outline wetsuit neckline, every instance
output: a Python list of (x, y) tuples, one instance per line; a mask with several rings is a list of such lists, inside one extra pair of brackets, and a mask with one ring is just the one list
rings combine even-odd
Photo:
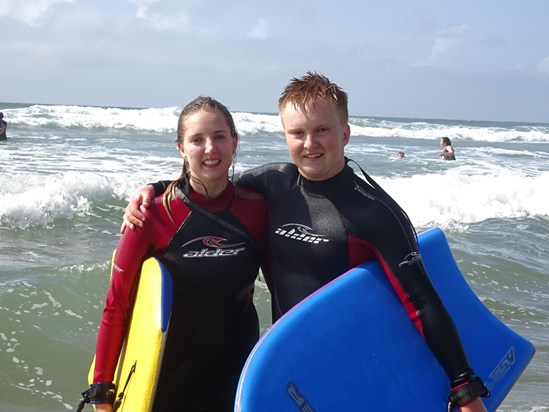
[(346, 165), (345, 166), (342, 171), (328, 179), (320, 181), (314, 181), (307, 179), (300, 174), (298, 184), (303, 187), (304, 190), (312, 194), (327, 195), (341, 191), (350, 185), (352, 185), (354, 172), (350, 166)]
[(229, 181), (226, 187), (220, 195), (213, 199), (193, 190), (187, 179), (179, 185), (179, 188), (191, 201), (200, 206), (205, 208), (214, 213), (220, 212), (229, 208), (234, 197), (234, 185)]

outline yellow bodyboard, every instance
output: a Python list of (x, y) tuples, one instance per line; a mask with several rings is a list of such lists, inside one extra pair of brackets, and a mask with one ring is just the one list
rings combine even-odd
[[(173, 297), (171, 278), (167, 270), (157, 258), (149, 258), (143, 263), (139, 277), (136, 296), (129, 326), (114, 376), (114, 382), (117, 390), (114, 410), (118, 412), (152, 412), (153, 403), (161, 365), (164, 344), (166, 338)], [(88, 374), (88, 381), (92, 383), (95, 363), (95, 357)]]

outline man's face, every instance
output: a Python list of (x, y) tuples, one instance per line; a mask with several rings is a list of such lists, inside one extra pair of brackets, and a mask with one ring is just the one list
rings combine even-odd
[(345, 164), (344, 157), (344, 148), (350, 137), (350, 128), (348, 124), (342, 124), (335, 105), (330, 102), (317, 101), (314, 105), (305, 107), (301, 106), (295, 107), (292, 103), (288, 103), (280, 112), (281, 117), (289, 152), (292, 159), (299, 169), (300, 173), (309, 180), (320, 181), (331, 178), (342, 170)]

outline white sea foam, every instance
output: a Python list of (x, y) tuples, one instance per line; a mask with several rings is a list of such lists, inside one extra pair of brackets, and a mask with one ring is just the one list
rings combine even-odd
[(442, 174), (417, 175), (410, 178), (392, 179), (378, 179), (380, 184), (402, 205), (416, 226), (427, 227), (434, 225), (456, 227), (495, 218), (511, 218), (541, 215), (549, 216), (549, 203), (546, 199), (546, 192), (540, 188), (549, 188), (549, 172), (534, 176), (523, 176), (504, 170), (498, 172), (477, 174), (462, 174), (459, 169), (452, 169)]
[(93, 208), (117, 200), (129, 198), (143, 183), (151, 180), (153, 175), (152, 171), (123, 171), (125, 164), (120, 164), (101, 174), (95, 171), (79, 172), (73, 170), (60, 173), (42, 175), (35, 173), (25, 173), (6, 176), (0, 176), (0, 183), (4, 187), (0, 187), (0, 221), (8, 222), (10, 226), (22, 228), (38, 225), (48, 225), (56, 219), (65, 219), (69, 220), (77, 216), (88, 216), (93, 214)]
[(101, 128), (128, 129), (165, 132), (175, 130), (180, 109), (175, 107), (138, 109), (134, 108), (108, 108), (85, 106), (47, 105), (33, 105), (27, 108), (4, 110), (5, 116), (10, 118), (10, 125), (23, 125), (35, 127), (53, 126), (69, 128)]
[[(181, 108), (176, 106), (159, 108), (118, 108), (83, 106), (53, 105), (33, 105), (28, 107), (12, 109), (4, 109), (5, 116), (10, 122), (10, 128), (18, 126), (99, 129), (107, 128), (166, 133), (175, 133), (178, 118)], [(539, 124), (528, 124), (434, 120), (389, 119), (378, 118), (350, 117), (352, 136), (392, 137), (435, 140), (443, 136), (449, 137), (453, 140), (467, 140), (493, 142), (549, 142), (549, 125)], [(244, 134), (271, 133), (282, 134), (282, 126), (278, 114), (266, 114), (242, 112), (234, 112), (233, 116), (239, 133)]]
[[(417, 174), (410, 177), (375, 177), (379, 182), (403, 207), (417, 226), (440, 225), (464, 225), (493, 218), (511, 218), (524, 216), (549, 215), (549, 204), (545, 188), (549, 188), (549, 172), (530, 174), (497, 167), (479, 169), (464, 165), (436, 174)], [(132, 195), (136, 188), (148, 180), (141, 178), (134, 179), (121, 169), (116, 176), (105, 177), (90, 173), (79, 174), (74, 172), (51, 176), (41, 179), (28, 175), (19, 175), (11, 178), (20, 184), (14, 184), (8, 192), (5, 188), (0, 205), (0, 217), (12, 226), (24, 228), (29, 226), (46, 225), (57, 219), (71, 219), (76, 216), (94, 216), (94, 207), (117, 200), (123, 200)], [(134, 185), (128, 186), (127, 180), (135, 181)], [(127, 189), (121, 192), (121, 186)]]
[(374, 118), (370, 119), (364, 118), (350, 118), (351, 134), (357, 136), (388, 137), (437, 140), (444, 136), (448, 137), (453, 141), (466, 140), (490, 142), (549, 142), (549, 125), (521, 124), (486, 122), (474, 122), (440, 121), (433, 120), (425, 121), (417, 121), (405, 119), (386, 120)]

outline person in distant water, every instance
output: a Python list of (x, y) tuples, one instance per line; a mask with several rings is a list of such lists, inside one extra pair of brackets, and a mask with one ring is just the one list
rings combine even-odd
[(448, 137), (442, 137), (440, 140), (440, 145), (443, 150), (444, 151), (439, 154), (439, 159), (444, 160), (456, 160), (454, 150), (452, 146), (451, 141)]
[(4, 116), (2, 112), (0, 112), (0, 141), (3, 141), (7, 140), (6, 132), (7, 128), (7, 122), (3, 120), (3, 116)]
[[(361, 168), (362, 176), (355, 173), (343, 151), (350, 138), (347, 92), (320, 74), (310, 72), (300, 78), (294, 78), (284, 89), (279, 101), (279, 111), (286, 140), (293, 163), (273, 163), (243, 172), (237, 182), (264, 195), (270, 206), (269, 257), (270, 277), (265, 277), (271, 293), (273, 321), (279, 318), (306, 297), (351, 268), (374, 258), (379, 259), (386, 275), (413, 321), (449, 376), (451, 394), (449, 402), (461, 408), (461, 412), (486, 412), (480, 396), (488, 396), (488, 391), (469, 364), (454, 323), (429, 279), (418, 248), (414, 227), (403, 209)], [(152, 186), (145, 186), (131, 201), (124, 218), (126, 224), (143, 228), (152, 223), (144, 223), (140, 205), (148, 204), (155, 191)], [(316, 241), (304, 241), (302, 236), (289, 236), (293, 231), (315, 237)], [(159, 182), (155, 187), (162, 190), (165, 183)]]
[[(226, 107), (211, 97), (200, 96), (185, 106), (179, 117), (176, 143), (183, 160), (181, 176), (169, 185), (164, 195), (154, 198), (146, 212), (148, 225), (135, 231), (126, 230), (119, 242), (113, 260), (111, 281), (98, 334), (93, 382), (81, 401), (94, 404), (96, 412), (112, 412), (115, 393), (114, 375), (134, 297), (134, 283), (143, 261), (150, 256), (156, 256), (167, 268), (173, 280), (173, 307), (153, 409), (157, 412), (233, 412), (239, 375), (248, 355), (259, 338), (259, 319), (253, 303), (254, 285), (262, 259), (266, 257), (268, 218), (268, 207), (265, 199), (258, 194), (231, 183), (227, 175), (239, 142), (233, 118)], [(216, 253), (215, 259), (208, 258)]]
[(397, 159), (404, 159), (405, 157), (405, 153), (401, 151), (400, 150), (397, 154)]

